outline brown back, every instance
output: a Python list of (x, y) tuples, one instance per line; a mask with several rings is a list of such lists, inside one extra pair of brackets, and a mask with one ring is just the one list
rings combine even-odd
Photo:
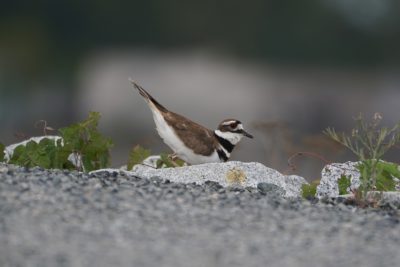
[(193, 151), (198, 154), (201, 154), (207, 156), (212, 154), (216, 146), (217, 148), (217, 142), (214, 137), (214, 133), (213, 131), (194, 122), (178, 114), (169, 111), (163, 112), (166, 122), (174, 128), (176, 133), (188, 147), (194, 147)]

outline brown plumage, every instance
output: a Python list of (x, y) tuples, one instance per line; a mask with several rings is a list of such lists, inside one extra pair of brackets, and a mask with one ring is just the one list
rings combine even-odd
[[(136, 81), (130, 80), (133, 85), (145, 99), (155, 106), (162, 114), (167, 122), (175, 131), (175, 132), (183, 142), (185, 145), (192, 148), (193, 152), (206, 156), (211, 155), (214, 151), (214, 149), (218, 146), (218, 142), (215, 140), (213, 131), (179, 114), (170, 111), (156, 101), (148, 92), (135, 82)], [(214, 144), (211, 147), (210, 144)]]

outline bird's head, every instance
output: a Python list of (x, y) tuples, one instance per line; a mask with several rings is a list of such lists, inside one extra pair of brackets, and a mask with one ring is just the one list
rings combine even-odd
[(249, 138), (253, 138), (253, 136), (244, 130), (242, 123), (238, 120), (234, 119), (226, 119), (220, 123), (217, 130), (215, 130), (215, 134), (220, 137), (224, 139), (229, 141), (231, 144), (236, 145), (244, 136)]

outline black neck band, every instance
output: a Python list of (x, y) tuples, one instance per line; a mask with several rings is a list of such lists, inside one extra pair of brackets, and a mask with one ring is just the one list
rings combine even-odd
[(222, 149), (219, 149), (217, 150), (218, 156), (222, 161), (226, 162), (228, 160), (228, 156), (226, 154)]
[(231, 153), (233, 149), (236, 146), (234, 145), (229, 141), (228, 140), (223, 138), (219, 136), (214, 132), (214, 134), (216, 137), (218, 141), (222, 146), (228, 153)]

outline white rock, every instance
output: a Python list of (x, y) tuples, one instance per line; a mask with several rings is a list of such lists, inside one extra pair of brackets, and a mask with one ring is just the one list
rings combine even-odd
[(360, 184), (360, 174), (356, 167), (359, 162), (347, 162), (345, 163), (334, 163), (326, 165), (323, 169), (321, 173), (321, 179), (320, 183), (317, 188), (316, 196), (319, 198), (326, 197), (337, 197), (339, 194), (338, 181), (344, 174), (346, 177), (350, 177), (351, 182), (351, 186), (348, 190), (348, 192), (352, 189), (358, 188)]
[[(225, 163), (212, 163), (189, 166), (174, 168), (169, 168), (157, 169), (147, 166), (141, 165), (137, 165), (130, 171), (123, 171), (128, 175), (144, 178), (158, 177), (165, 180), (178, 183), (191, 183), (202, 184), (208, 181), (213, 181), (217, 182), (223, 186), (257, 187), (258, 183), (269, 183), (281, 187), (285, 192), (283, 197), (297, 197), (301, 196), (301, 185), (307, 183), (305, 179), (299, 176), (294, 175), (286, 176), (273, 169), (267, 167), (260, 163), (253, 162), (247, 163), (236, 161), (232, 161)], [(91, 172), (94, 173), (102, 172), (102, 170)]]

